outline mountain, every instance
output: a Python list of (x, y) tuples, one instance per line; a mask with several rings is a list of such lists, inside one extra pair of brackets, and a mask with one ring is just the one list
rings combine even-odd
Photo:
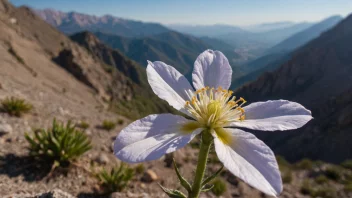
[[(143, 66), (147, 65), (146, 60), (156, 61), (159, 60), (173, 66), (186, 76), (190, 80), (193, 69), (193, 64), (198, 55), (207, 49), (212, 49), (212, 46), (195, 37), (182, 34), (174, 31), (164, 33), (142, 38), (129, 38), (97, 32), (95, 35), (106, 44), (115, 49), (118, 49), (128, 57), (137, 62)], [(235, 52), (228, 51), (228, 55), (230, 58), (236, 56)]]
[(75, 12), (71, 12), (67, 13), (58, 11), (51, 9), (45, 9), (43, 10), (35, 10), (35, 13), (49, 23), (61, 31), (67, 34), (71, 34), (84, 31), (89, 31), (94, 32), (98, 31), (110, 34), (113, 34), (127, 37), (131, 37), (146, 36), (151, 35), (158, 34), (169, 31), (167, 28), (157, 23), (146, 23), (139, 21), (130, 20), (117, 17), (110, 15), (105, 15), (100, 17), (96, 16), (79, 13)]
[(226, 34), (231, 33), (244, 33), (248, 32), (244, 30), (239, 27), (228, 25), (217, 24), (213, 25), (189, 25), (175, 24), (173, 25), (168, 25), (167, 27), (173, 30), (187, 34), (188, 34), (201, 37), (204, 36), (212, 37)]
[(300, 103), (312, 111), (314, 119), (304, 127), (295, 132), (277, 132), (269, 133), (261, 132), (255, 133), (270, 145), (274, 150), (278, 154), (286, 156), (289, 160), (298, 160), (306, 157), (309, 158), (333, 162), (340, 162), (348, 158), (352, 158), (351, 136), (352, 124), (352, 51), (352, 15), (350, 15), (331, 29), (323, 33), (317, 38), (292, 53), (291, 58), (278, 69), (270, 73), (266, 73), (262, 75), (255, 81), (245, 85), (235, 91), (235, 94), (242, 97), (251, 102), (275, 99), (285, 99), (295, 101)]
[(332, 16), (312, 26), (311, 27), (300, 32), (295, 34), (276, 45), (270, 49), (268, 53), (273, 53), (293, 50), (305, 44), (311, 40), (317, 37), (323, 32), (331, 28), (336, 25), (336, 24), (342, 20), (342, 16)]
[(311, 26), (313, 24), (309, 23), (299, 23), (291, 26), (286, 27), (272, 30), (263, 32), (247, 32), (249, 31), (241, 32), (232, 32), (225, 34), (217, 36), (216, 38), (220, 39), (231, 45), (235, 46), (236, 47), (247, 47), (245, 46), (253, 47), (260, 46), (258, 47), (266, 48), (271, 47), (296, 33), (301, 31)]
[[(49, 87), (59, 87), (63, 85), (70, 86), (65, 88), (74, 90), (72, 86), (79, 88), (83, 85), (89, 90), (89, 95), (93, 94), (106, 106), (122, 115), (126, 115), (130, 117), (140, 117), (150, 113), (171, 111), (171, 107), (158, 99), (154, 95), (147, 82), (144, 69), (136, 63), (115, 50), (109, 49), (102, 44), (96, 39), (88, 35), (80, 41), (77, 37), (73, 37), (82, 43), (78, 44), (48, 24), (26, 7), (20, 7), (9, 10), (6, 16), (10, 15), (12, 18), (3, 20), (6, 22), (13, 22), (10, 25), (6, 24), (1, 26), (3, 27), (1, 36), (11, 55), (22, 62), (23, 67), (36, 76), (36, 80), (46, 82), (41, 78), (49, 78), (52, 82), (56, 79), (63, 79), (59, 84), (47, 83)], [(64, 80), (73, 78), (82, 85), (79, 86)], [(82, 47), (84, 39), (91, 47), (86, 46)], [(150, 98), (161, 101), (157, 103), (150, 102)], [(99, 51), (101, 57), (93, 53)], [(64, 70), (66, 73), (59, 72), (56, 70)], [(93, 45), (96, 51), (86, 49), (93, 49)], [(60, 90), (64, 88), (54, 88)], [(14, 38), (10, 40), (7, 38)], [(75, 92), (80, 93), (79, 90)]]
[(254, 32), (264, 32), (273, 30), (277, 29), (286, 28), (295, 25), (295, 23), (294, 22), (286, 21), (280, 21), (282, 22), (265, 23), (252, 25), (246, 26), (242, 26), (241, 28), (247, 31)]
[(231, 85), (231, 89), (235, 89), (245, 84), (246, 83), (253, 81), (261, 75), (266, 72), (268, 72), (272, 71), (276, 69), (284, 63), (289, 60), (291, 54), (287, 53), (275, 53), (277, 54), (273, 54), (265, 55), (247, 63), (241, 66), (242, 71), (244, 75), (233, 78)]

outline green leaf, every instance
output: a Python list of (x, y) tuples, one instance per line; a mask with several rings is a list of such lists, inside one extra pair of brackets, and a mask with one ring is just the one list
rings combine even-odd
[(206, 186), (203, 186), (201, 190), (202, 192), (206, 192), (210, 190), (215, 186), (213, 185), (208, 185), (210, 186), (204, 185)]
[(185, 195), (180, 191), (176, 190), (172, 190), (164, 187), (162, 185), (158, 184), (165, 193), (171, 198), (187, 198), (186, 195)]
[(190, 193), (192, 188), (191, 187), (191, 186), (187, 180), (181, 176), (181, 175), (178, 168), (176, 163), (174, 159), (173, 158), (173, 162), (175, 170), (179, 180), (180, 180), (181, 185)]
[(210, 176), (205, 179), (202, 183), (202, 187), (203, 187), (210, 182), (216, 177), (219, 175), (222, 170), (223, 170), (224, 166), (222, 164), (222, 166), (217, 172)]

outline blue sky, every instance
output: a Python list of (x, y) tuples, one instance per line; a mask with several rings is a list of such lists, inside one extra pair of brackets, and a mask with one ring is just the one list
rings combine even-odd
[(165, 24), (213, 24), (248, 25), (262, 23), (284, 21), (291, 21), (295, 22), (306, 21), (318, 21), (330, 16), (338, 14), (344, 16), (352, 12), (352, 0), (201, 0), (106, 0), (9, 0), (17, 6), (22, 5), (28, 5), (34, 8), (51, 8), (63, 11), (74, 11), (101, 16), (101, 15), (108, 14), (125, 18), (154, 22), (159, 22)]

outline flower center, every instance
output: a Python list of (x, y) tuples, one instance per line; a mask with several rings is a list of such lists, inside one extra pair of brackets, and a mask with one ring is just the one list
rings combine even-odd
[(244, 110), (241, 106), (247, 102), (242, 98), (236, 100), (236, 96), (232, 96), (232, 91), (225, 90), (220, 87), (216, 89), (214, 88), (205, 87), (196, 91), (191, 101), (186, 101), (185, 107), (203, 127), (212, 128), (224, 127), (227, 123), (241, 120), (245, 120)]

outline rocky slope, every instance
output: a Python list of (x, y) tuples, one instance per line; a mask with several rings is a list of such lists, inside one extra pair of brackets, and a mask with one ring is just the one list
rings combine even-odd
[(284, 64), (277, 70), (271, 73), (264, 74), (255, 81), (244, 86), (236, 91), (236, 94), (244, 97), (251, 102), (262, 100), (275, 99), (286, 99), (296, 101), (302, 104), (312, 111), (313, 116), (315, 119), (299, 131), (283, 133), (257, 133), (279, 153), (287, 157), (291, 160), (295, 160), (306, 157), (334, 162), (339, 162), (347, 158), (352, 158), (352, 151), (349, 143), (352, 137), (350, 132), (352, 129), (351, 108), (352, 102), (351, 98), (352, 60), (350, 54), (352, 54), (352, 48), (349, 44), (352, 40), (352, 14), (332, 29), (324, 33), (319, 37), (296, 51), (292, 54), (292, 58)]

